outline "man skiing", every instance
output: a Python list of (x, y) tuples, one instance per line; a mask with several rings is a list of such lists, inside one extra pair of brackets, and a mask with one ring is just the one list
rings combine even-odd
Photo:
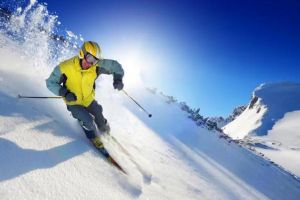
[(103, 146), (99, 134), (109, 133), (110, 127), (102, 112), (102, 106), (94, 99), (95, 95), (95, 82), (100, 74), (109, 74), (113, 75), (113, 85), (115, 89), (122, 90), (124, 86), (123, 81), (124, 71), (121, 65), (116, 60), (102, 59), (101, 56), (101, 50), (97, 42), (87, 41), (82, 46), (80, 50), (79, 55), (62, 62), (57, 66), (54, 69), (49, 77), (46, 81), (47, 88), (56, 95), (62, 96), (67, 106), (67, 109), (71, 112), (72, 116), (79, 121), (86, 135), (98, 149), (103, 148)]

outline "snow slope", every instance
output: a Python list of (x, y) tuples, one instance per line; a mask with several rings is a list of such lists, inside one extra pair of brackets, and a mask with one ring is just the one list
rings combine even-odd
[(273, 130), (268, 131), (268, 134), (259, 138), (252, 138), (258, 143), (262, 143), (269, 148), (256, 148), (261, 152), (265, 154), (268, 158), (294, 173), (299, 177), (300, 175), (300, 126), (299, 121), (300, 123), (300, 111), (290, 112), (286, 113), (284, 117), (277, 122), (272, 129)]
[(235, 139), (242, 139), (246, 142), (252, 144), (256, 150), (262, 153), (275, 162), (300, 177), (300, 139), (299, 124), (300, 118), (299, 114), (300, 108), (300, 84), (285, 82), (287, 83), (265, 84), (260, 86), (254, 91), (252, 100), (245, 111), (235, 120), (223, 128), (224, 132)]
[(69, 114), (62, 100), (48, 100), (20, 99), (16, 98), (17, 94), (45, 96), (52, 95), (47, 89), (44, 81), (54, 66), (47, 64), (48, 57), (42, 52), (35, 58), (39, 43), (46, 47), (42, 50), (53, 50), (41, 36), (41, 41), (36, 43), (36, 49), (30, 49), (31, 42), (18, 43), (10, 39), (4, 34), (0, 32), (0, 195), (1, 199), (137, 199), (262, 199), (298, 199), (300, 195), (300, 182), (291, 175), (258, 156), (234, 143), (229, 143), (219, 138), (217, 134), (196, 126), (177, 106), (167, 104), (156, 96), (139, 87), (129, 88), (128, 92), (134, 97), (154, 115), (151, 119), (137, 108), (123, 93), (112, 90), (112, 77), (106, 76), (101, 77), (97, 84), (97, 94), (96, 99), (103, 105), (105, 115), (109, 121), (112, 128), (112, 134), (132, 156), (132, 158), (115, 146), (106, 138), (105, 146), (129, 174), (124, 175), (103, 160), (85, 137), (78, 124)]
[(294, 83), (287, 82), (283, 83), (263, 84), (254, 90), (252, 99), (247, 108), (237, 119), (223, 128), (224, 132), (230, 136), (235, 139), (241, 139), (248, 135), (257, 135), (259, 136), (266, 135), (268, 130), (270, 130), (279, 119), (283, 118), (284, 114), (291, 111), (300, 110), (300, 84)]

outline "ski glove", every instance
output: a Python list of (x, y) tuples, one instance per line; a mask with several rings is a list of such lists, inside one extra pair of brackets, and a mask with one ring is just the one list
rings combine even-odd
[(59, 95), (63, 97), (65, 97), (66, 101), (76, 101), (77, 99), (76, 95), (68, 90), (66, 87), (61, 87), (61, 89), (59, 91)]
[(115, 77), (114, 80), (113, 85), (114, 89), (122, 90), (124, 86), (123, 81), (122, 83), (122, 78), (120, 77)]

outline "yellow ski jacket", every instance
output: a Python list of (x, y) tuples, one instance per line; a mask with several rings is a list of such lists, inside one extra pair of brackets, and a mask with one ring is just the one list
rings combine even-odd
[(117, 61), (106, 59), (102, 59), (98, 64), (93, 66), (86, 70), (81, 69), (80, 60), (78, 56), (72, 58), (61, 63), (55, 67), (53, 71), (49, 77), (46, 81), (46, 84), (49, 90), (53, 92), (55, 95), (59, 95), (59, 91), (61, 87), (65, 86), (68, 90), (76, 95), (77, 99), (76, 101), (71, 101), (69, 102), (64, 99), (67, 105), (81, 105), (85, 107), (88, 107), (94, 99), (95, 95), (95, 82), (97, 78), (100, 74), (112, 74), (114, 77), (114, 79), (121, 79), (124, 75), (124, 71), (121, 65)]

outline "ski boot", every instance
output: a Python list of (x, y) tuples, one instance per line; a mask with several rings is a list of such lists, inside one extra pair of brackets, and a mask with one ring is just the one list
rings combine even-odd
[(101, 135), (102, 134), (106, 134), (110, 135), (110, 127), (108, 122), (106, 121), (108, 120), (105, 120), (105, 124), (98, 128), (98, 129)]
[(104, 157), (108, 159), (110, 158), (109, 154), (106, 149), (105, 149), (102, 141), (101, 140), (100, 136), (96, 136), (95, 138), (91, 139), (91, 141), (93, 144), (97, 149)]
[(91, 139), (91, 140), (93, 144), (97, 149), (104, 148), (104, 146), (101, 140), (100, 136), (95, 136), (95, 138)]

